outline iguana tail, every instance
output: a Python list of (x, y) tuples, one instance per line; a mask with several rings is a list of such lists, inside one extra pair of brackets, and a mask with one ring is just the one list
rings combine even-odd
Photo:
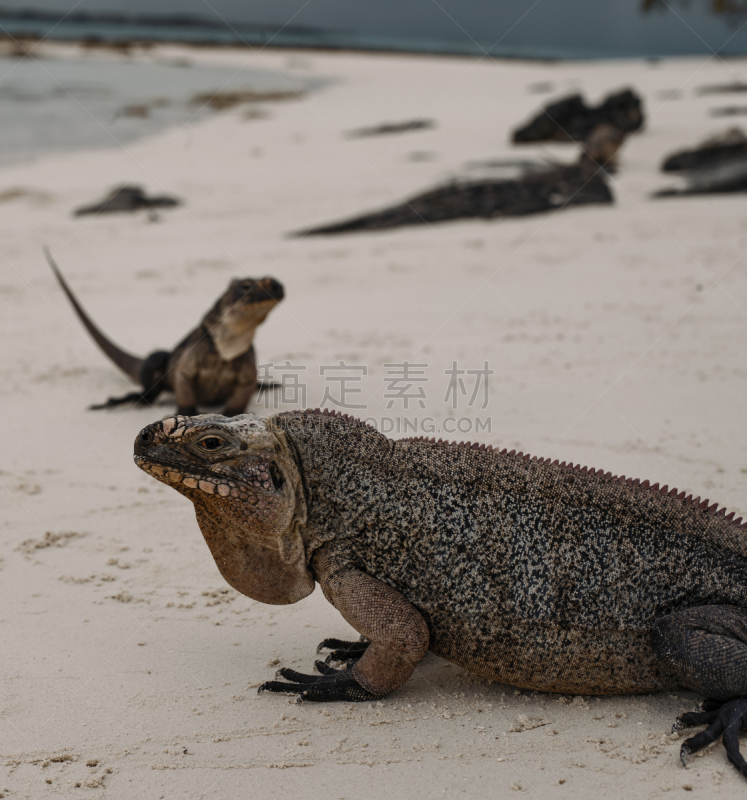
[(49, 264), (82, 323), (103, 352), (127, 375), (138, 384), (142, 382), (142, 372), (144, 360), (126, 352), (113, 343), (98, 329), (79, 303), (64, 279), (48, 248), (44, 246), (44, 252)]

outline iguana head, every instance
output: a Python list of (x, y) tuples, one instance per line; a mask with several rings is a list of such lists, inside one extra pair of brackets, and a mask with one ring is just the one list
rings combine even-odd
[(156, 479), (173, 487), (194, 503), (199, 524), (223, 577), (237, 590), (259, 601), (277, 604), (296, 602), (313, 591), (314, 579), (308, 568), (301, 530), (306, 520), (306, 508), (299, 471), (283, 432), (270, 427), (265, 421), (251, 414), (228, 417), (213, 414), (190, 417), (173, 416), (144, 427), (135, 441), (135, 463)]
[(212, 309), (204, 316), (203, 323), (208, 329), (222, 358), (228, 361), (245, 352), (251, 347), (255, 330), (265, 319), (269, 313), (284, 297), (284, 289), (281, 283), (270, 277), (258, 278), (233, 279), (227, 290), (216, 302)]

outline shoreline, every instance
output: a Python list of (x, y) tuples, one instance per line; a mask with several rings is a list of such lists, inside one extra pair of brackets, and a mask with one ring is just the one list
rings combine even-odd
[[(178, 46), (199, 51), (210, 50), (243, 52), (248, 51), (259, 53), (264, 51), (354, 55), (410, 56), (420, 58), (441, 58), (457, 60), (524, 62), (544, 65), (601, 62), (643, 62), (658, 63), (662, 61), (704, 59), (701, 54), (652, 55), (628, 54), (607, 55), (597, 52), (576, 55), (556, 53), (540, 54), (502, 52), (494, 55), (484, 50), (449, 51), (436, 48), (409, 49), (404, 45), (400, 48), (393, 46), (361, 46), (322, 44), (284, 44), (240, 42), (200, 41), (163, 38), (142, 39), (126, 37), (120, 40), (91, 37), (52, 38), (42, 35), (0, 33), (0, 44), (22, 45), (26, 42), (76, 46), (88, 50), (109, 51), (126, 56), (134, 49), (148, 50), (159, 47)], [(719, 59), (726, 61), (738, 61), (747, 57), (747, 53), (719, 54)], [(23, 51), (18, 51), (17, 56), (23, 57)]]
[[(498, 55), (389, 49), (319, 46), (198, 42), (179, 40), (144, 40), (130, 39), (121, 42), (96, 39), (54, 39), (41, 36), (10, 36), (0, 33), (0, 49), (4, 45), (10, 45), (8, 52), (0, 51), (0, 57), (14, 57), (11, 51), (13, 45), (29, 42), (62, 52), (78, 49), (81, 53), (73, 53), (74, 57), (89, 55), (99, 52), (121, 57), (147, 54), (153, 51), (165, 51), (182, 49), (189, 53), (203, 54), (212, 52), (217, 56), (228, 54), (242, 55), (248, 52), (256, 56), (266, 53), (275, 53), (281, 55), (330, 55), (393, 58), (412, 58), (416, 60), (437, 60), (498, 63), (505, 61), (509, 64), (544, 66), (590, 66), (592, 62), (600, 65), (629, 64), (646, 64), (651, 65), (702, 62), (710, 60), (698, 54), (686, 54), (655, 56), (632, 55), (628, 56), (615, 55), (607, 57), (595, 55), (574, 57), (556, 56)], [(746, 54), (721, 54), (718, 59), (727, 62), (736, 62), (747, 60)], [(20, 50), (15, 57), (24, 58), (26, 54)]]
[[(371, 47), (321, 44), (317, 45), (289, 44), (277, 45), (270, 42), (262, 44), (234, 42), (190, 41), (179, 39), (146, 39), (128, 38), (121, 40), (111, 40), (95, 38), (55, 38), (26, 34), (11, 35), (0, 33), (0, 43), (21, 44), (29, 42), (37, 44), (44, 43), (68, 45), (80, 47), (86, 50), (104, 50), (126, 55), (133, 49), (149, 50), (161, 46), (179, 46), (200, 51), (213, 49), (221, 51), (260, 52), (267, 50), (282, 52), (294, 52), (328, 54), (403, 56), (430, 58), (443, 58), (459, 60), (524, 61), (531, 63), (547, 64), (578, 61), (582, 62), (600, 60), (598, 54), (580, 57), (513, 55), (505, 53), (494, 55), (484, 52), (450, 52), (445, 50), (429, 49), (414, 50), (394, 47)], [(608, 60), (640, 60), (645, 57), (632, 55), (628, 57), (615, 56)], [(700, 58), (700, 56), (680, 56), (684, 58)], [(651, 57), (654, 61), (660, 57)], [(724, 56), (731, 58), (740, 56)]]

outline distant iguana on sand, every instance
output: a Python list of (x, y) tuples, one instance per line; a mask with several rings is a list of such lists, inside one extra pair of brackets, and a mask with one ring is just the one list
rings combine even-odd
[[(486, 678), (528, 689), (589, 695), (648, 692), (686, 687), (707, 698), (706, 711), (681, 715), (675, 727), (709, 726), (681, 746), (682, 761), (723, 734), (729, 760), (747, 777), (747, 765), (739, 752), (737, 734), (747, 718), (747, 525), (713, 504), (656, 484), (474, 444), (453, 444), (432, 440), (391, 440), (358, 420), (317, 410), (278, 414), (263, 420), (248, 414), (230, 420), (217, 415), (168, 417), (143, 429), (135, 442), (136, 465), (193, 501), (200, 527), (224, 578), (238, 591), (264, 603), (291, 604), (309, 595), (318, 581), (325, 596), (363, 637), (354, 643), (326, 640), (319, 646), (335, 650), (314, 676), (283, 669), (259, 690), (297, 695), (300, 700), (364, 701), (382, 697), (402, 685), (428, 650)], [(342, 671), (328, 665), (329, 660), (348, 662)]]
[(93, 322), (75, 297), (49, 252), (45, 251), (49, 264), (82, 323), (105, 354), (127, 375), (143, 387), (143, 391), (132, 393), (120, 398), (111, 398), (105, 403), (90, 407), (96, 409), (113, 407), (126, 402), (153, 403), (162, 391), (174, 390), (179, 414), (198, 414), (198, 405), (225, 404), (224, 415), (231, 416), (243, 413), (258, 388), (256, 361), (253, 339), (256, 329), (284, 296), (283, 285), (271, 277), (234, 279), (195, 329), (188, 334), (172, 351), (155, 351), (144, 359), (129, 354), (110, 341)]

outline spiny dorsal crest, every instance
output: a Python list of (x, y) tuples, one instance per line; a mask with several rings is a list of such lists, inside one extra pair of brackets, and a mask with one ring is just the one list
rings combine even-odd
[[(734, 519), (734, 511), (727, 515), (725, 507), (719, 508), (717, 503), (711, 505), (709, 501), (679, 491), (675, 488), (669, 489), (668, 485), (661, 486), (657, 483), (652, 485), (648, 480), (633, 479), (614, 475), (601, 469), (597, 470), (578, 464), (533, 456), (505, 448), (499, 451), (490, 445), (462, 441), (458, 443), (438, 438), (421, 436), (397, 439), (397, 443), (420, 443), (444, 447), (468, 449), (535, 463), (544, 466), (549, 466), (598, 478), (626, 484), (631, 487), (676, 499), (683, 504), (696, 507), (705, 512), (722, 518), (727, 522), (739, 527), (743, 530), (747, 530), (747, 523), (741, 517)], [(316, 408), (297, 412), (283, 412), (277, 416), (281, 417), (290, 416), (294, 414), (310, 415), (342, 420), (353, 426), (378, 433), (376, 428), (353, 416), (333, 410)]]
[(489, 452), (496, 452), (501, 456), (533, 462), (543, 466), (550, 466), (625, 484), (634, 488), (646, 490), (676, 499), (686, 505), (694, 506), (707, 513), (720, 517), (746, 531), (747, 525), (741, 517), (734, 519), (736, 513), (730, 512), (727, 516), (725, 507), (719, 508), (718, 503), (711, 504), (708, 499), (701, 501), (700, 497), (693, 498), (692, 494), (688, 495), (684, 492), (680, 492), (675, 488), (669, 489), (668, 485), (661, 486), (657, 483), (652, 484), (647, 480), (633, 479), (614, 475), (601, 469), (597, 470), (568, 462), (533, 456), (505, 448), (499, 451), (488, 445), (469, 442), (455, 442), (421, 436), (404, 438), (396, 441), (429, 444)]

